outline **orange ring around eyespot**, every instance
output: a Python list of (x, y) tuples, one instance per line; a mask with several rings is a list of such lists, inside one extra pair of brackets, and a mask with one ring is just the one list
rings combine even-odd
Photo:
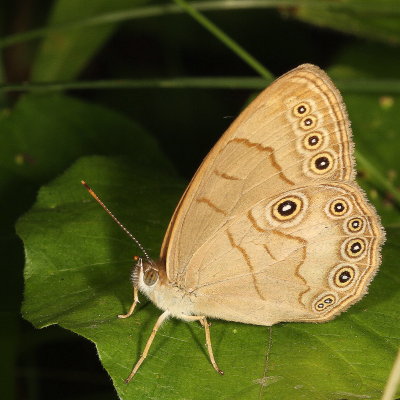
[(329, 293), (322, 296), (316, 299), (316, 300), (313, 307), (315, 311), (320, 312), (324, 311), (328, 308), (332, 307), (335, 304), (336, 300), (336, 296), (332, 294)]
[(303, 117), (309, 114), (311, 110), (311, 107), (308, 102), (300, 102), (302, 103), (298, 103), (294, 108), (293, 106), (293, 115), (296, 117)]
[[(343, 198), (339, 198), (332, 201), (329, 205), (328, 209), (330, 214), (335, 217), (341, 217), (346, 215), (349, 211), (350, 207), (348, 201)], [(334, 208), (338, 206), (343, 206), (343, 210), (338, 210)]]
[[(294, 219), (298, 215), (302, 208), (303, 202), (301, 198), (296, 196), (289, 196), (281, 199), (272, 206), (272, 216), (275, 220), (280, 221), (286, 221)], [(294, 210), (290, 213), (290, 208), (294, 208)]]
[(323, 175), (331, 171), (334, 166), (335, 162), (334, 158), (330, 152), (323, 152), (317, 154), (312, 157), (309, 165), (312, 172), (318, 175)]
[(315, 116), (311, 115), (307, 115), (301, 119), (299, 123), (299, 127), (303, 130), (307, 131), (315, 128), (317, 124), (317, 119)]
[[(344, 288), (350, 286), (354, 281), (354, 277), (355, 279), (356, 272), (353, 267), (349, 266), (345, 266), (337, 270), (334, 276), (333, 280), (336, 286), (340, 288)], [(346, 280), (342, 282), (341, 278), (343, 279), (343, 274), (346, 278), (348, 276), (350, 277)], [(344, 275), (347, 273), (348, 275)]]
[[(319, 132), (315, 131), (308, 134), (304, 137), (303, 142), (303, 147), (307, 150), (315, 150), (321, 147), (323, 143), (323, 135)], [(312, 142), (314, 140), (315, 144)]]
[(346, 256), (352, 259), (356, 259), (361, 258), (366, 248), (366, 245), (364, 240), (360, 238), (356, 238), (347, 241), (343, 244), (343, 248), (345, 252)]
[[(361, 231), (364, 227), (364, 223), (365, 223), (363, 219), (359, 217), (354, 217), (356, 218), (350, 218), (352, 219), (348, 220), (346, 225), (349, 232), (356, 233)], [(355, 223), (357, 223), (360, 225), (357, 227), (353, 227), (355, 226), (351, 225)]]

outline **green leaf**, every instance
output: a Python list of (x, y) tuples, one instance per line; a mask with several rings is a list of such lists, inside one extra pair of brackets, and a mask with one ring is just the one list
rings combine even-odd
[(400, 342), (399, 327), (400, 315), (398, 306), (400, 299), (398, 269), (400, 230), (396, 228), (388, 230), (388, 242), (384, 249), (384, 263), (364, 299), (333, 321), (322, 324), (283, 323), (269, 328), (222, 321), (212, 321), (211, 334), (216, 359), (226, 375), (220, 377), (212, 368), (209, 362), (202, 328), (197, 324), (171, 320), (165, 323), (158, 334), (147, 358), (129, 386), (123, 383), (141, 352), (160, 311), (142, 298), (140, 307), (130, 319), (118, 320), (116, 315), (127, 311), (132, 300), (132, 289), (129, 279), (133, 255), (139, 250), (80, 185), (79, 180), (85, 179), (115, 214), (156, 258), (170, 216), (185, 186), (176, 176), (155, 164), (146, 166), (132, 158), (128, 160), (99, 157), (82, 158), (60, 177), (41, 189), (35, 207), (18, 222), (17, 230), (24, 242), (26, 254), (24, 316), (39, 328), (57, 323), (95, 342), (101, 360), (122, 399), (167, 399), (187, 398), (199, 400), (214, 398), (233, 399), (309, 399), (322, 400), (370, 398), (379, 399)]
[[(63, 30), (56, 32), (49, 32), (41, 45), (32, 69), (32, 80), (39, 82), (46, 81), (69, 80), (77, 76), (106, 41), (114, 31), (118, 24), (113, 23), (106, 25), (101, 25), (72, 29), (67, 31)], [(57, 0), (54, 4), (51, 16), (48, 23), (50, 27), (76, 22), (87, 17), (92, 17), (98, 14), (121, 10), (129, 7), (142, 5), (149, 0), (87, 0), (83, 1), (79, 0)]]
[[(127, 154), (144, 164), (156, 164), (167, 170), (171, 170), (171, 166), (159, 150), (154, 140), (141, 128), (128, 119), (113, 111), (75, 99), (59, 95), (41, 96), (22, 96), (12, 109), (3, 109), (0, 113), (0, 205), (2, 212), (0, 231), (2, 255), (2, 272), (5, 284), (0, 295), (0, 318), (4, 327), (0, 334), (0, 351), (2, 363), (7, 366), (3, 374), (0, 397), (7, 399), (7, 388), (10, 394), (15, 387), (16, 361), (36, 351), (32, 344), (37, 336), (20, 321), (20, 309), (23, 288), (22, 273), (24, 262), (24, 256), (22, 243), (15, 233), (15, 220), (30, 208), (34, 201), (40, 185), (57, 176), (81, 155), (88, 154)], [(21, 337), (22, 328), (25, 336)], [(27, 384), (32, 389), (32, 382)]]

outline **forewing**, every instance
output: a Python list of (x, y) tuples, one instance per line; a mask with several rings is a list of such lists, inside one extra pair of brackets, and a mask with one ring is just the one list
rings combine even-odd
[[(278, 79), (260, 94), (238, 117), (217, 143), (205, 159), (192, 180), (176, 209), (165, 237), (161, 252), (161, 259), (165, 260), (169, 280), (185, 288), (188, 274), (194, 273), (188, 267), (194, 255), (217, 234), (224, 231), (226, 225), (239, 216), (247, 215), (248, 211), (261, 200), (273, 198), (277, 194), (320, 181), (350, 181), (354, 179), (351, 136), (347, 115), (339, 93), (325, 73), (317, 67), (307, 64), (294, 69)], [(229, 270), (232, 266), (227, 263), (221, 263), (220, 268)], [(197, 263), (197, 268), (201, 269), (203, 265)]]

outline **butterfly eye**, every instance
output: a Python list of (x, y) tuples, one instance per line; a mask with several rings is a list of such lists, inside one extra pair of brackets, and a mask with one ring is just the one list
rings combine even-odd
[(358, 269), (356, 265), (352, 264), (343, 263), (336, 266), (331, 272), (328, 279), (329, 284), (333, 289), (338, 290), (347, 290), (352, 287), (355, 281), (358, 274)]
[(304, 130), (308, 130), (312, 129), (316, 126), (317, 122), (317, 118), (316, 117), (312, 115), (308, 115), (300, 120), (300, 128)]
[(352, 218), (347, 221), (346, 224), (347, 231), (350, 233), (357, 233), (363, 230), (365, 224), (364, 223), (363, 219), (359, 218), (361, 217), (355, 217), (357, 218)]
[(148, 268), (144, 273), (143, 279), (144, 283), (148, 286), (153, 286), (158, 280), (159, 276), (158, 271), (152, 268)]
[(308, 114), (311, 110), (311, 109), (310, 105), (306, 102), (302, 102), (298, 104), (293, 108), (293, 114), (297, 117), (303, 117)]
[(282, 221), (287, 221), (292, 219), (296, 217), (301, 210), (303, 204), (302, 200), (298, 197), (294, 196), (290, 196), (282, 199), (275, 203), (272, 207), (272, 216), (275, 220)]
[(341, 252), (343, 257), (350, 259), (355, 259), (353, 260), (359, 259), (363, 257), (366, 248), (366, 244), (364, 240), (365, 239), (358, 238), (354, 239), (349, 239), (345, 241), (342, 245), (342, 249)]
[(336, 297), (332, 294), (328, 294), (320, 297), (314, 302), (314, 309), (319, 312), (323, 311), (335, 304), (336, 300)]
[(303, 145), (305, 149), (310, 150), (315, 150), (322, 146), (323, 141), (323, 137), (321, 133), (319, 132), (312, 132), (305, 136), (303, 140)]
[(334, 200), (329, 203), (326, 209), (326, 210), (330, 216), (336, 217), (340, 217), (344, 216), (350, 212), (351, 211), (351, 207), (347, 200), (343, 198), (339, 198)]
[(332, 170), (334, 166), (334, 158), (332, 154), (328, 152), (323, 152), (325, 153), (320, 153), (316, 155), (311, 159), (310, 166), (311, 171), (316, 174), (321, 175), (325, 174)]

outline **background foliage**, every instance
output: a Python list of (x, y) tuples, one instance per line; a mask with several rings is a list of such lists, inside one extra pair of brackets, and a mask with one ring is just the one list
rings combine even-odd
[[(3, 288), (0, 301), (2, 382), (1, 399), (114, 399), (118, 395), (123, 398), (164, 399), (255, 398), (331, 400), (380, 397), (399, 344), (399, 195), (400, 57), (400, 9), (396, 0), (301, 1), (265, 0), (232, 1), (214, 0), (187, 3), (143, 0), (22, 0), (1, 2), (0, 135), (0, 187)], [(159, 312), (150, 304), (143, 302), (138, 314), (124, 322), (114, 317), (129, 306), (131, 291), (128, 279), (134, 247), (80, 187), (79, 182), (84, 177), (156, 257), (167, 222), (183, 189), (203, 157), (250, 97), (277, 76), (304, 62), (314, 63), (328, 71), (343, 93), (352, 123), (358, 154), (359, 180), (380, 212), (388, 234), (383, 266), (365, 299), (329, 324), (281, 324), (270, 329), (218, 321), (213, 322), (212, 332), (216, 355), (226, 374), (221, 378), (210, 368), (205, 351), (203, 333), (199, 326), (171, 320), (164, 326), (138, 376), (128, 387), (122, 383), (145, 341)], [(65, 331), (56, 323), (82, 336)]]

